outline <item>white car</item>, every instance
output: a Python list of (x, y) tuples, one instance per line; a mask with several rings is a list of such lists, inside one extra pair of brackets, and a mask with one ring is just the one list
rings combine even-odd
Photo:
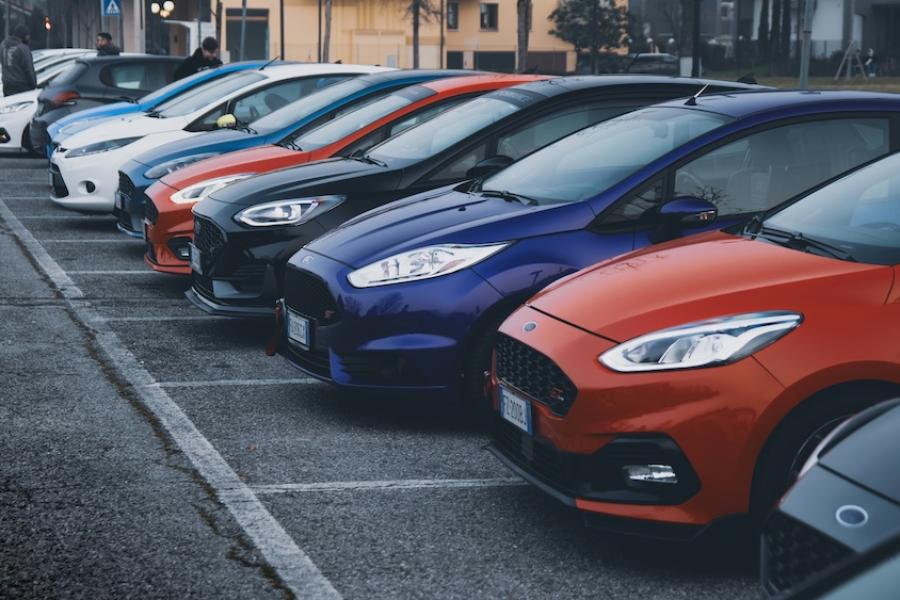
[(51, 200), (59, 206), (85, 212), (113, 212), (119, 168), (132, 158), (152, 148), (202, 134), (230, 124), (247, 125), (330, 84), (352, 76), (386, 70), (382, 67), (340, 64), (281, 64), (250, 71), (235, 72), (199, 87), (189, 95), (176, 97), (151, 112), (102, 121), (96, 125), (67, 137), (50, 158)]
[(80, 50), (77, 52), (55, 53), (36, 63), (35, 71), (38, 88), (0, 99), (0, 149), (23, 150), (30, 150), (30, 137), (27, 130), (29, 124), (37, 107), (37, 98), (42, 88), (49, 84), (54, 78), (72, 66), (76, 59), (95, 52), (94, 51)]

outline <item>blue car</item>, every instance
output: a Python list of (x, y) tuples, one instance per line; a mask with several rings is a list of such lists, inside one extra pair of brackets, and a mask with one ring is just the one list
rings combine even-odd
[(51, 124), (47, 130), (48, 136), (47, 155), (48, 158), (65, 137), (91, 127), (99, 120), (140, 112), (149, 112), (168, 100), (192, 90), (200, 85), (219, 78), (229, 73), (258, 68), (266, 64), (266, 61), (246, 61), (226, 64), (216, 68), (204, 70), (185, 78), (174, 82), (133, 102), (119, 102), (95, 107), (66, 116)]
[(900, 96), (855, 92), (771, 92), (719, 94), (665, 102), (583, 129), (528, 156), (477, 183), (446, 187), (374, 209), (308, 244), (290, 260), (285, 277), (279, 352), (302, 371), (345, 388), (451, 396), (487, 407), (483, 388), (497, 326), (523, 301), (548, 284), (585, 266), (692, 231), (736, 225), (848, 170), (896, 150), (900, 144)]
[(291, 148), (292, 141), (308, 130), (361, 103), (390, 93), (398, 89), (419, 83), (453, 76), (472, 75), (474, 71), (456, 70), (392, 70), (356, 77), (330, 86), (314, 95), (275, 111), (255, 121), (252, 128), (224, 129), (210, 132), (182, 141), (164, 145), (139, 155), (122, 166), (119, 175), (120, 186), (118, 191), (123, 205), (117, 213), (120, 231), (141, 235), (145, 207), (147, 202), (146, 189), (157, 180), (178, 169), (203, 159), (224, 153), (269, 144), (281, 144)]

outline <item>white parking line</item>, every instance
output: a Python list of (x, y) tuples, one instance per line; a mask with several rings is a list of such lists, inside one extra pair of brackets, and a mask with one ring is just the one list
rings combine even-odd
[(141, 401), (160, 423), (224, 504), (287, 588), (298, 598), (340, 598), (340, 594), (262, 504), (254, 493), (240, 478), (167, 393), (158, 385), (153, 377), (125, 347), (107, 324), (97, 320), (98, 315), (89, 302), (83, 300), (84, 295), (1, 199), (0, 216), (40, 267), (60, 291), (72, 310), (73, 315), (84, 327), (93, 332), (96, 342), (122, 377), (133, 386)]
[(184, 315), (182, 316), (144, 316), (122, 317), (97, 317), (98, 322), (153, 322), (186, 321), (234, 321), (232, 317), (217, 316), (211, 315)]
[(106, 239), (99, 238), (89, 239), (41, 239), (40, 243), (82, 243), (86, 244), (103, 243), (119, 243), (144, 244), (143, 240), (122, 236)]
[(258, 494), (273, 494), (319, 492), (378, 490), (433, 489), (481, 488), (528, 486), (527, 482), (518, 478), (494, 478), (492, 479), (440, 479), (416, 480), (361, 481), (282, 484), (262, 485), (252, 486), (252, 490)]
[(100, 222), (108, 222), (112, 224), (116, 221), (110, 218), (106, 215), (100, 215), (96, 216), (90, 215), (27, 215), (17, 217), (18, 220), (88, 220)]
[(158, 273), (148, 268), (145, 270), (75, 270), (67, 271), (71, 275), (130, 275), (158, 275)]
[(220, 380), (192, 381), (180, 381), (156, 382), (150, 385), (164, 388), (188, 388), (211, 387), (245, 387), (302, 384), (318, 384), (322, 382), (312, 378), (296, 378), (294, 379), (242, 379)]

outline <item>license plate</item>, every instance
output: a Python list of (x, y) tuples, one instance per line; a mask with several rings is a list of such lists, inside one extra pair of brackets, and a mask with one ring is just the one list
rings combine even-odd
[(288, 337), (290, 341), (299, 345), (305, 349), (309, 349), (310, 345), (310, 321), (294, 312), (288, 310), (287, 315), (287, 323)]
[(202, 275), (202, 256), (201, 252), (197, 247), (190, 243), (190, 264), (192, 271)]
[(502, 418), (529, 434), (533, 434), (531, 403), (504, 386), (502, 384), (499, 389), (500, 413)]

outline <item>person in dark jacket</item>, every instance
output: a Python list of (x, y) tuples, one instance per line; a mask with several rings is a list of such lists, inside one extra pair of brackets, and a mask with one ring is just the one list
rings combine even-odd
[(219, 45), (216, 39), (212, 37), (206, 37), (202, 42), (200, 48), (196, 49), (194, 53), (183, 61), (176, 70), (174, 76), (176, 80), (192, 75), (204, 69), (213, 68), (222, 65), (222, 61), (217, 56)]
[(96, 37), (96, 48), (98, 56), (115, 56), (120, 54), (120, 49), (113, 43), (111, 34), (107, 32), (99, 32)]
[(13, 29), (13, 33), (6, 38), (0, 45), (0, 69), (2, 73), (3, 94), (7, 96), (31, 90), (36, 88), (36, 79), (31, 51), (28, 45), (29, 35), (28, 28), (20, 24)]

